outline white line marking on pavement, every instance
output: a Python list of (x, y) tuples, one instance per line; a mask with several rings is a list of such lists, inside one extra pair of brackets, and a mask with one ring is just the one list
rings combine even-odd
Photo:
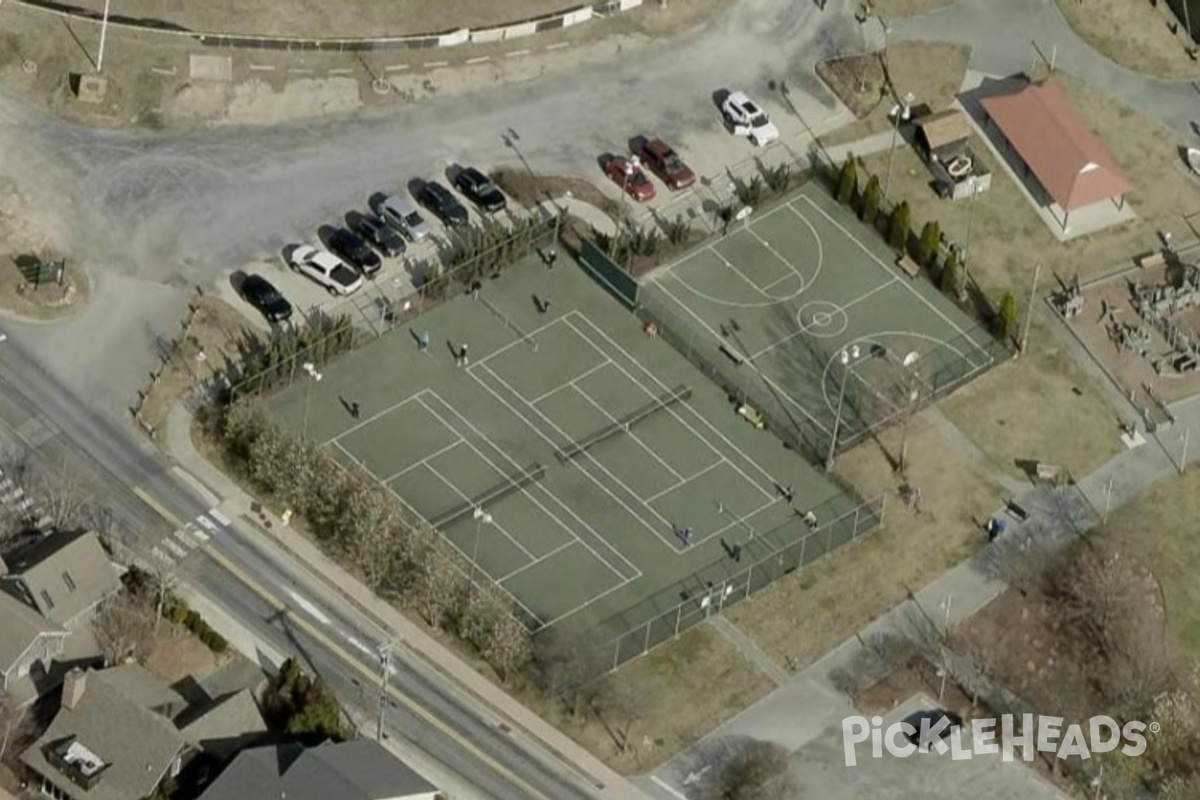
[(523, 49), (506, 53), (506, 57), (512, 58), (521, 57), (529, 54), (531, 51), (527, 49)]
[(450, 66), (448, 61), (435, 61), (433, 62), (424, 62), (423, 67), (428, 69), (433, 68), (437, 68)]
[(406, 64), (400, 64), (398, 65), (393, 65), (387, 66), (383, 69), (386, 72), (402, 71), (410, 68), (410, 65)]
[(344, 75), (353, 74), (353, 70), (348, 68), (341, 68), (337, 69), (329, 69), (327, 74), (334, 75)]
[(150, 71), (156, 74), (170, 76), (177, 74), (177, 70), (174, 68), (167, 68), (151, 67)]
[(672, 795), (680, 800), (690, 800), (687, 796), (680, 792), (657, 776), (652, 775), (651, 780), (667, 791)]
[(209, 535), (202, 531), (197, 529), (189, 529), (190, 534), (198, 540), (204, 543), (208, 542), (211, 538)]
[(464, 62), (468, 65), (472, 65), (477, 64), (484, 63), (490, 60), (491, 56), (482, 56), (479, 57), (468, 59)]
[(189, 535), (190, 531), (185, 528), (174, 531), (173, 534), (179, 541), (193, 549), (200, 544)]
[(164, 539), (161, 544), (173, 554), (177, 557), (182, 558), (187, 556), (187, 551), (185, 550), (172, 539)]
[(215, 533), (219, 531), (219, 529), (216, 524), (206, 516), (202, 515), (196, 518), (196, 522), (197, 522), (210, 532)]
[(315, 70), (310, 68), (290, 68), (286, 71), (293, 74), (311, 74), (315, 72)]
[(544, 50), (550, 51), (563, 48), (570, 46), (570, 42), (563, 42), (550, 45), (546, 46)]
[(207, 512), (209, 516), (222, 526), (227, 527), (232, 524), (232, 520), (214, 507)]
[(372, 650), (360, 641), (352, 636), (346, 635), (346, 638), (350, 645), (364, 654), (371, 654)]
[(331, 622), (330, 618), (323, 613), (316, 605), (294, 592), (290, 591), (288, 593), (299, 607), (323, 625), (329, 625)]
[(277, 68), (273, 65), (261, 65), (253, 64), (248, 67), (252, 71), (273, 71)]

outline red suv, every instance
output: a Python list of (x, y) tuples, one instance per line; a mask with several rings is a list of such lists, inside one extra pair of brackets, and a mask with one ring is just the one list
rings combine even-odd
[(696, 181), (696, 176), (675, 151), (661, 139), (654, 138), (647, 141), (642, 149), (641, 158), (646, 167), (661, 179), (671, 190), (681, 190), (689, 187)]

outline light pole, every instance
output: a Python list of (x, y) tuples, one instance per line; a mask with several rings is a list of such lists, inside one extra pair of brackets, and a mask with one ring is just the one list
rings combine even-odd
[(323, 374), (316, 369), (315, 365), (311, 362), (306, 362), (302, 364), (302, 368), (307, 374), (310, 380), (306, 383), (304, 413), (302, 430), (305, 437), (307, 437), (307, 432), (310, 402), (310, 395), (312, 382), (320, 382), (323, 378)]
[(969, 177), (971, 195), (967, 227), (963, 246), (961, 262), (963, 273), (963, 279), (959, 288), (960, 300), (965, 299), (967, 287), (969, 283), (969, 257), (970, 241), (975, 211), (975, 206), (981, 183), (977, 175), (973, 175)]
[(851, 362), (858, 359), (860, 355), (859, 345), (853, 345), (842, 350), (838, 357), (843, 367), (843, 371), (840, 383), (838, 402), (835, 417), (835, 421), (825, 466), (826, 472), (832, 472), (835, 464), (835, 459), (844, 401), (846, 383), (851, 370)]
[(1184, 431), (1180, 438), (1182, 443), (1182, 451), (1179, 466), (1179, 474), (1182, 475), (1186, 468), (1187, 458), (1187, 454), (1190, 436), (1190, 428), (1184, 430)]
[(1113, 479), (1111, 478), (1105, 483), (1105, 500), (1104, 511), (1102, 517), (1102, 524), (1106, 524), (1108, 519), (1111, 507), (1113, 484)]
[(893, 170), (894, 158), (899, 125), (903, 121), (907, 121), (911, 115), (911, 107), (915, 97), (912, 92), (907, 92), (904, 98), (904, 105), (896, 109), (890, 147), (888, 164), (881, 205), (886, 209), (888, 200)]
[(906, 468), (907, 438), (909, 423), (921, 396), (920, 385), (920, 375), (916, 370), (915, 365), (920, 356), (917, 351), (911, 351), (900, 364), (906, 371), (906, 405), (903, 409), (904, 418), (901, 426), (902, 438), (900, 452), (896, 472), (903, 474)]
[(493, 523), (493, 517), (489, 514), (483, 511), (482, 508), (476, 507), (472, 513), (473, 518), (475, 521), (475, 534), (471, 568), (472, 576), (472, 585), (477, 586), (476, 573), (478, 565), (478, 553), (480, 541), (482, 525), (486, 524), (489, 525)]
[(624, 177), (622, 188), (622, 210), (624, 208), (629, 196), (629, 181), (636, 172), (640, 164), (640, 158), (636, 155), (631, 155), (625, 161), (623, 169)]

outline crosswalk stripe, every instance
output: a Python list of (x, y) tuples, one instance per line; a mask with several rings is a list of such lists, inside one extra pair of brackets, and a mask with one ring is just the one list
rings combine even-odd
[(190, 531), (185, 528), (174, 531), (173, 534), (179, 541), (193, 548), (199, 546), (199, 543), (189, 535)]
[(193, 537), (203, 543), (210, 541), (211, 537), (206, 533), (198, 529), (193, 529), (189, 531)]
[(206, 516), (202, 515), (196, 518), (196, 521), (209, 531), (214, 533), (218, 531), (216, 524)]
[(36, 528), (42, 529), (51, 527), (54, 521), (52, 516), (47, 514), (38, 519), (35, 525)]
[(162, 545), (172, 552), (176, 556), (181, 558), (186, 557), (187, 553), (181, 546), (171, 539), (164, 539)]
[(232, 524), (232, 520), (214, 507), (208, 511), (208, 515), (218, 522), (222, 526), (227, 527)]
[(156, 546), (151, 550), (151, 554), (168, 565), (173, 563), (172, 559), (167, 556), (160, 548)]

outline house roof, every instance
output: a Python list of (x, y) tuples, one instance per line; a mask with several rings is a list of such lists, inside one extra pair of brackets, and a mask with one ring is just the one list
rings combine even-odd
[(118, 666), (92, 673), (87, 680), (103, 682), (130, 701), (140, 707), (154, 712), (169, 719), (173, 719), (187, 707), (187, 702), (183, 696), (163, 683), (144, 667), (136, 663)]
[(277, 800), (284, 796), (291, 800), (324, 800), (335, 797), (341, 800), (377, 800), (427, 796), (437, 791), (435, 787), (372, 740), (356, 740), (304, 749), (297, 755), (292, 748), (266, 747), (243, 751), (226, 771), (205, 791), (200, 800)]
[(16, 578), (24, 587), (27, 597), (47, 619), (64, 625), (120, 588), (119, 578), (96, 534), (90, 531), (53, 534), (18, 552), (8, 560), (9, 578)]
[(35, 610), (19, 600), (0, 591), (0, 673), (6, 673), (15, 663), (43, 633), (52, 635), (65, 636), (66, 632), (59, 627), (40, 616)]
[(1048, 79), (1028, 84), (1016, 91), (981, 99), (981, 104), (1053, 200), (1066, 212), (1127, 193), (1134, 188), (1097, 137), (1077, 113), (1054, 81)]
[(188, 714), (186, 720), (180, 720), (182, 732), (189, 741), (211, 755), (221, 758), (232, 756), (236, 751), (266, 735), (269, 731), (252, 691), (245, 689), (225, 696), (208, 705)]
[[(169, 719), (148, 709), (127, 695), (131, 678), (126, 674), (112, 681), (104, 679), (106, 671), (92, 671), (85, 674), (82, 695), (73, 708), (62, 707), (47, 730), (21, 757), (22, 762), (74, 797), (84, 800), (129, 800), (148, 796), (186, 744), (184, 738)], [(68, 741), (77, 742), (107, 765), (91, 788), (85, 789), (74, 783), (64, 771), (51, 763), (47, 756), (49, 749)]]
[(915, 125), (921, 130), (930, 149), (934, 149), (969, 138), (971, 131), (969, 124), (964, 114), (956, 108), (950, 108), (942, 111), (926, 115), (916, 120)]

